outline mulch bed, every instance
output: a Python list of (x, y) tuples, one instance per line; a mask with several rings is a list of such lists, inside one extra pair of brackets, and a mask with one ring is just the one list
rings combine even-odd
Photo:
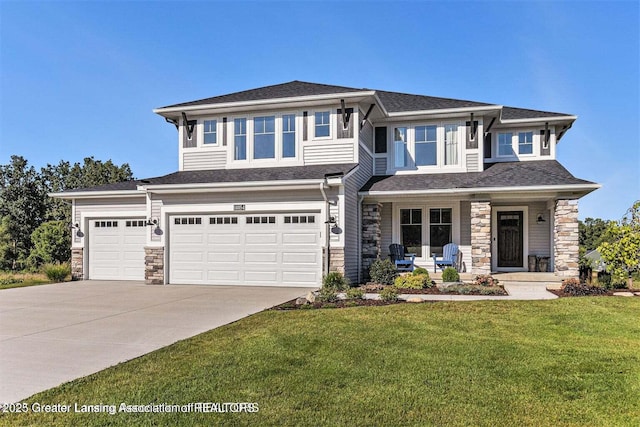
[(640, 292), (640, 289), (618, 289), (606, 290), (606, 292), (600, 294), (580, 295), (575, 295), (571, 293), (567, 293), (560, 289), (546, 289), (550, 292), (562, 298), (567, 297), (593, 296), (614, 296), (614, 292)]
[(392, 301), (372, 300), (368, 299), (344, 300), (340, 300), (334, 303), (328, 303), (316, 302), (312, 304), (300, 305), (295, 304), (295, 299), (292, 300), (271, 308), (271, 310), (285, 311), (290, 310), (303, 310), (308, 309), (331, 308), (343, 308), (361, 306), (382, 306), (396, 304), (402, 304), (407, 303), (405, 300)]

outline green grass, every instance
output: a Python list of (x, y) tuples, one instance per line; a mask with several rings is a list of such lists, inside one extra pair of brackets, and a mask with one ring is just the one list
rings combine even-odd
[(7, 289), (25, 287), (53, 283), (47, 279), (45, 275), (40, 273), (8, 273), (0, 272), (0, 290)]
[(258, 413), (220, 414), (33, 414), (0, 416), (0, 425), (234, 425), (421, 426), (429, 425), (484, 426), (640, 426), (640, 298), (596, 297), (527, 302), (491, 301), (411, 304), (343, 309), (280, 311), (267, 311), (29, 398), (28, 402), (63, 404), (128, 404), (210, 402), (257, 402), (260, 408)]

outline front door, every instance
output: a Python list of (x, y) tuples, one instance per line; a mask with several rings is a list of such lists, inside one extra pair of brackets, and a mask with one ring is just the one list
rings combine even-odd
[(523, 267), (523, 211), (499, 211), (497, 214), (498, 255), (497, 264), (498, 268), (505, 267)]

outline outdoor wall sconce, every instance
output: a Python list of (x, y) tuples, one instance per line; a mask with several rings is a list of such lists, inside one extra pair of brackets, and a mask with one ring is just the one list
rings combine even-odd
[(543, 214), (541, 213), (540, 212), (537, 216), (537, 224), (542, 224), (546, 222), (546, 221)]
[(69, 227), (70, 229), (75, 230), (76, 230), (75, 235), (78, 237), (84, 237), (84, 234), (80, 229), (79, 223), (72, 223)]
[(156, 218), (148, 218), (145, 225), (150, 226), (158, 226), (158, 219)]

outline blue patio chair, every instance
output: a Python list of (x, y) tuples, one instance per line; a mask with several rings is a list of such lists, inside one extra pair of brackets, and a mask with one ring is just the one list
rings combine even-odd
[(443, 247), (443, 254), (441, 258), (438, 258), (436, 254), (433, 254), (434, 266), (434, 272), (436, 272), (438, 267), (442, 270), (447, 267), (454, 267), (458, 271), (458, 266), (456, 261), (458, 254), (458, 245), (454, 243), (449, 243)]
[(389, 254), (391, 261), (395, 264), (397, 271), (410, 271), (410, 272), (414, 270), (414, 261), (417, 254), (407, 253), (404, 246), (399, 244), (391, 244), (389, 247), (390, 254)]

